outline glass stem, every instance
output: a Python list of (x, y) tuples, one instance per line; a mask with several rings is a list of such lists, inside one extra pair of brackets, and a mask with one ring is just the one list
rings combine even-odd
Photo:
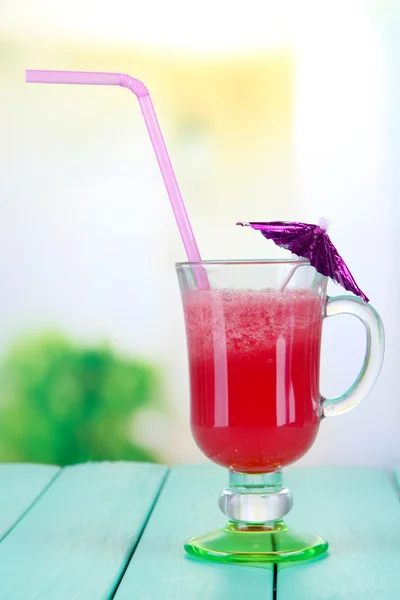
[(291, 493), (282, 483), (282, 472), (278, 470), (272, 473), (258, 474), (247, 474), (229, 471), (229, 484), (223, 491), (219, 500), (219, 506), (221, 510), (230, 520), (238, 523), (257, 524), (262, 524), (281, 520), (292, 508), (293, 500)]

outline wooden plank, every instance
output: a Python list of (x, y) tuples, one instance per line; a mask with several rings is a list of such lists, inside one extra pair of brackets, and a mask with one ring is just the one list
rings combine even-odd
[(320, 535), (326, 538), (330, 544), (329, 554), (326, 558), (305, 564), (291, 567), (279, 567), (277, 582), (277, 600), (320, 600), (393, 600), (397, 598), (400, 585), (400, 508), (396, 491), (389, 473), (382, 470), (365, 467), (320, 467), (288, 470), (284, 476), (285, 483), (293, 492), (294, 506), (287, 518), (288, 525), (299, 530)]
[(161, 466), (136, 463), (93, 463), (66, 468), (0, 545), (0, 600), (103, 600), (111, 598), (140, 535), (164, 479), (167, 469)]
[(217, 503), (218, 496), (227, 481), (227, 472), (211, 465), (202, 465), (193, 467), (176, 467), (171, 469), (166, 482), (138, 546), (115, 596), (115, 600), (240, 600), (244, 598), (263, 600), (272, 600), (273, 575), (272, 568), (255, 568), (211, 563), (191, 559), (185, 556), (183, 544), (189, 536), (213, 530), (225, 524), (226, 518), (219, 510)]
[(393, 469), (394, 476), (395, 482), (397, 485), (399, 492), (400, 490), (400, 467), (397, 467)]
[(52, 481), (59, 471), (58, 467), (40, 465), (18, 464), (0, 464), (0, 541), (4, 538), (10, 530), (19, 520)]

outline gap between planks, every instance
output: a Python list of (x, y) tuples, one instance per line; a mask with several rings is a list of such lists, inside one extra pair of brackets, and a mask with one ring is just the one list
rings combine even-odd
[(5, 533), (0, 539), (0, 543), (3, 542), (26, 516), (30, 511), (45, 494), (50, 488), (60, 475), (63, 469), (61, 466), (58, 470), (50, 480), (44, 487), (36, 497), (23, 511), (18, 518), (13, 524)]
[[(171, 471), (169, 466), (165, 474), (158, 491), (155, 496), (149, 512), (146, 519), (144, 521), (138, 537), (131, 550), (131, 552), (128, 558), (125, 566), (118, 581), (117, 581), (113, 591), (110, 596), (110, 600), (114, 599), (131, 561), (138, 546), (145, 530), (149, 520), (157, 504), (159, 498), (166, 483)], [(272, 600), (276, 600), (275, 598)]]

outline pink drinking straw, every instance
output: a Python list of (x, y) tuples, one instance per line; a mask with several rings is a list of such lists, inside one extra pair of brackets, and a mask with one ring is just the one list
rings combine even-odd
[[(166, 188), (189, 262), (200, 262), (201, 258), (180, 190), (174, 172), (148, 90), (142, 82), (125, 74), (113, 73), (65, 71), (35, 70), (26, 70), (25, 79), (27, 83), (45, 83), (91, 85), (117, 85), (128, 89), (134, 93), (137, 97)], [(201, 287), (208, 287), (206, 275), (203, 269), (196, 269), (197, 280)]]

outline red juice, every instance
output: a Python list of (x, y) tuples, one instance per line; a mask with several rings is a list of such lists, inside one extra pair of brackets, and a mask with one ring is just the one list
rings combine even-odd
[(321, 336), (323, 313), (323, 298), (316, 292), (299, 290), (263, 291), (198, 290), (185, 292), (184, 305), (188, 347), (191, 393), (191, 429), (197, 445), (207, 457), (218, 464), (239, 472), (254, 473), (269, 472), (294, 462), (306, 453), (313, 443), (317, 434), (320, 420), (319, 370)]

